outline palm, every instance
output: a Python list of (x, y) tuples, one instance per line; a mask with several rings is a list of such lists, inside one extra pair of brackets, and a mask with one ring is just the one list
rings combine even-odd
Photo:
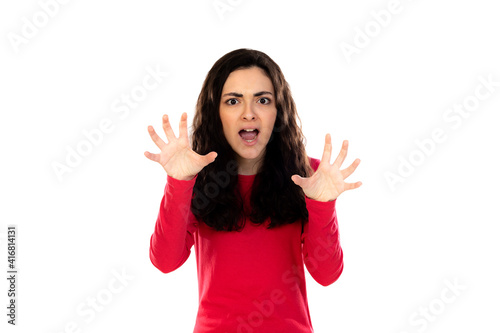
[(328, 166), (320, 164), (317, 171), (309, 178), (307, 179), (304, 185), (306, 188), (308, 193), (306, 193), (307, 196), (313, 198), (336, 198), (343, 192), (345, 188), (344, 181), (340, 173), (340, 171), (337, 167), (328, 168)]
[(311, 177), (303, 178), (297, 175), (292, 176), (292, 180), (298, 185), (301, 186), (306, 196), (319, 201), (330, 201), (335, 199), (344, 191), (360, 187), (362, 182), (350, 183), (345, 182), (345, 179), (352, 174), (361, 161), (357, 158), (350, 166), (343, 170), (339, 170), (347, 154), (348, 141), (344, 141), (340, 152), (333, 164), (330, 164), (331, 152), (332, 151), (331, 138), (328, 133), (325, 140), (325, 147), (321, 161), (316, 171)]
[(163, 128), (167, 137), (168, 143), (166, 143), (157, 135), (152, 126), (148, 127), (149, 132), (152, 139), (161, 151), (158, 155), (145, 152), (145, 156), (151, 160), (159, 163), (169, 175), (175, 178), (184, 180), (193, 178), (198, 173), (207, 165), (213, 161), (217, 155), (214, 151), (206, 155), (200, 155), (193, 151), (190, 146), (187, 131), (187, 114), (183, 112), (179, 126), (179, 137), (177, 138), (172, 129), (167, 115), (163, 115)]

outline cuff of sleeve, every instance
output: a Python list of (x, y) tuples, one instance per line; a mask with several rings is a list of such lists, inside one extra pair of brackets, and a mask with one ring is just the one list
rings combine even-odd
[(335, 220), (336, 209), (335, 211), (336, 203), (336, 199), (332, 201), (323, 202), (312, 199), (306, 197), (306, 207), (308, 211), (309, 215), (309, 222), (311, 222), (309, 226), (309, 232), (313, 232), (313, 230), (322, 230), (330, 225)]
[(306, 196), (305, 202), (306, 200), (306, 205), (309, 209), (309, 207), (314, 208), (315, 211), (322, 212), (330, 212), (335, 210), (337, 198), (331, 201), (325, 201), (327, 202), (315, 200), (307, 197)]
[(175, 196), (189, 195), (189, 197), (191, 197), (194, 185), (196, 181), (197, 177), (197, 174), (193, 179), (189, 180), (181, 180), (174, 178), (169, 175), (167, 175), (167, 183), (165, 189), (165, 193), (175, 194)]

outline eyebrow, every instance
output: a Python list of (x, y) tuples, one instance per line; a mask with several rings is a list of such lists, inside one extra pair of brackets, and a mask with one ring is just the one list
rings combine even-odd
[[(240, 94), (235, 92), (231, 92), (223, 95), (222, 97), (226, 96), (243, 97), (243, 94)], [(258, 97), (266, 94), (270, 94), (271, 96), (274, 95), (270, 92), (266, 91), (260, 91), (262, 92), (258, 92), (253, 95), (254, 97)]]

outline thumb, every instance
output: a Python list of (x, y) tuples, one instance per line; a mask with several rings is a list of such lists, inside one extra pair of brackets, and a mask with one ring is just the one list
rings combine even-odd
[(296, 174), (291, 177), (291, 178), (294, 183), (299, 186), (302, 187), (303, 184), (305, 179), (302, 177)]
[(213, 151), (203, 156), (203, 159), (204, 161), (207, 165), (213, 162), (218, 155), (216, 152)]

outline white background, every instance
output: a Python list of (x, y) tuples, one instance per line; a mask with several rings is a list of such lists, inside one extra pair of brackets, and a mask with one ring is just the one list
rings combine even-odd
[[(390, 1), (230, 1), (231, 9), (219, 15), (212, 0), (180, 1), (72, 1), (59, 5), (58, 11), (24, 43), (15, 46), (11, 41), (35, 15), (43, 25), (40, 1), (1, 2), (0, 85), (0, 142), (1, 146), (0, 199), (1, 265), (6, 275), (6, 224), (18, 224), (18, 326), (6, 324), (7, 280), (0, 282), (1, 331), (61, 333), (73, 321), (80, 332), (193, 332), (198, 298), (194, 250), (182, 268), (164, 275), (149, 262), (149, 246), (166, 180), (164, 169), (144, 156), (144, 151), (159, 152), (147, 133), (148, 124), (161, 132), (161, 116), (167, 112), (175, 125), (184, 111), (191, 121), (203, 80), (215, 61), (229, 51), (243, 47), (264, 51), (280, 65), (291, 87), (303, 125), (309, 155), (320, 159), (325, 133), (331, 133), (335, 150), (339, 151), (343, 138), (351, 141), (346, 166), (359, 156), (362, 164), (348, 180), (364, 182), (362, 188), (342, 194), (336, 203), (345, 268), (338, 282), (323, 288), (306, 273), (310, 311), (315, 332), (382, 332), (386, 333), (441, 332), (499, 332), (499, 262), (498, 160), (500, 85), (458, 124), (443, 119), (448, 109), (473, 97), (481, 76), (500, 82), (499, 12), (489, 0), (459, 1), (401, 0), (398, 11), (380, 31), (372, 30), (369, 43), (347, 58), (340, 48), (342, 42), (354, 45), (360, 29), (377, 27), (371, 13), (386, 9)], [(113, 102), (142, 83), (147, 66), (169, 72), (169, 76), (123, 119), (112, 109)], [(69, 151), (86, 140), (83, 131), (95, 130), (106, 117), (115, 125), (82, 161), (59, 179), (52, 164), (64, 164)], [(124, 272), (132, 278), (91, 319), (76, 312), (92, 297), (103, 297), (114, 278), (113, 272)], [(415, 140), (428, 140), (437, 127), (447, 135), (427, 156), (420, 152)], [(402, 159), (410, 159), (419, 163), (391, 189), (385, 173), (397, 175)], [(410, 323), (420, 308), (430, 308), (434, 319)], [(455, 295), (447, 289), (447, 281), (466, 287)], [(440, 300), (442, 293), (454, 300), (446, 303)]]

